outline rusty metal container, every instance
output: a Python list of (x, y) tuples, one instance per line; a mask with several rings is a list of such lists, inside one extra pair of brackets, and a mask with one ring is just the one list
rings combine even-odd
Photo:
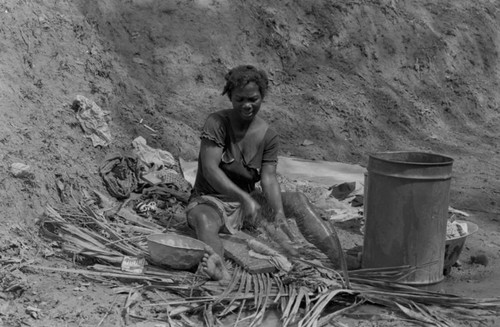
[(438, 283), (444, 278), (443, 269), (450, 187), (453, 159), (442, 155), (422, 152), (384, 152), (370, 155), (367, 170), (364, 209), (366, 220), (362, 258), (362, 268), (370, 268), (391, 267), (407, 265), (417, 268), (411, 273), (399, 281), (411, 285), (424, 285)]

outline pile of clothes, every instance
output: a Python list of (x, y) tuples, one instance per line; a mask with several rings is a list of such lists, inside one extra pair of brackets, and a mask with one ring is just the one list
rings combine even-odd
[(138, 137), (132, 143), (133, 149), (130, 154), (123, 154), (117, 153), (109, 156), (98, 169), (109, 194), (127, 204), (138, 214), (146, 218), (152, 218), (156, 215), (169, 216), (183, 212), (189, 198), (191, 186), (183, 176), (179, 162), (167, 151), (149, 147), (144, 138)]

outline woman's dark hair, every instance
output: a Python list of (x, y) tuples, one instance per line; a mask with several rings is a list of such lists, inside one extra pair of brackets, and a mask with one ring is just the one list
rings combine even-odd
[(251, 82), (255, 82), (259, 88), (262, 98), (264, 98), (266, 94), (268, 87), (268, 78), (266, 73), (262, 70), (260, 70), (255, 67), (251, 65), (242, 65), (234, 68), (229, 71), (225, 76), (226, 83), (224, 87), (222, 95), (227, 94), (230, 100), (231, 98), (233, 90), (239, 87), (243, 87)]

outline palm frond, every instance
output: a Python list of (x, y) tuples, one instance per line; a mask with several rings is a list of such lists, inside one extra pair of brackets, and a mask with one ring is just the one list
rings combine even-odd
[(238, 289), (234, 295), (229, 301), (229, 303), (225, 309), (218, 315), (220, 317), (225, 316), (229, 311), (229, 309), (237, 299), (237, 296), (242, 294), (246, 283), (247, 278), (249, 278), (249, 274), (243, 269), (241, 269), (241, 274), (239, 280), (239, 284)]
[[(416, 269), (410, 266), (405, 266), (357, 270), (346, 273), (325, 266), (318, 260), (294, 259), (292, 269), (288, 272), (280, 274), (252, 274), (240, 267), (227, 266), (232, 272), (232, 277), (226, 287), (193, 273), (169, 271), (150, 266), (141, 274), (123, 272), (119, 267), (98, 265), (93, 266), (94, 271), (76, 270), (58, 270), (70, 273), (95, 275), (145, 283), (144, 289), (152, 288), (171, 292), (175, 296), (156, 303), (141, 304), (142, 307), (165, 307), (169, 321), (175, 322), (174, 318), (189, 312), (202, 312), (207, 325), (214, 325), (218, 318), (233, 313), (237, 315), (235, 325), (246, 321), (246, 325), (259, 326), (269, 308), (276, 307), (281, 313), (281, 320), (284, 327), (296, 324), (301, 327), (322, 326), (366, 303), (381, 305), (398, 314), (400, 319), (422, 324), (443, 327), (453, 326), (458, 319), (476, 320), (480, 318), (470, 313), (473, 309), (497, 315), (500, 308), (500, 298), (477, 299), (423, 290), (397, 282)], [(84, 205), (79, 205), (76, 212), (61, 212), (48, 205), (41, 228), (47, 236), (60, 243), (62, 248), (67, 252), (101, 260), (118, 266), (124, 256), (144, 256), (148, 259), (143, 237), (157, 228), (154, 223), (134, 225), (132, 221), (111, 223), (101, 214)]]

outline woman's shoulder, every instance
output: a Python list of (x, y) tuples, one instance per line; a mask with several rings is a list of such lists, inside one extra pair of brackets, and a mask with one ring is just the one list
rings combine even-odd
[(259, 124), (259, 128), (261, 131), (265, 131), (266, 139), (275, 137), (278, 135), (276, 131), (273, 127), (273, 126), (268, 123), (263, 119), (262, 118), (257, 116), (258, 117), (255, 117), (259, 119), (258, 124)]
[(253, 128), (255, 130), (257, 130), (261, 132), (263, 131), (267, 131), (269, 128), (270, 127), (268, 123), (262, 118), (258, 116), (257, 115), (254, 119)]
[(214, 125), (214, 124), (219, 125), (226, 125), (226, 124), (228, 120), (228, 109), (224, 109), (222, 110), (216, 111), (209, 114), (206, 119), (205, 124)]
[(256, 134), (260, 134), (264, 136), (262, 139), (265, 143), (273, 142), (277, 140), (278, 134), (274, 128), (262, 118), (258, 116), (255, 117), (255, 122), (254, 133)]
[(213, 112), (208, 115), (208, 117), (226, 118), (227, 118), (231, 109), (224, 109), (220, 110)]
[(275, 129), (271, 126), (269, 126), (266, 131), (265, 135), (264, 140), (266, 143), (271, 143), (278, 142), (279, 136)]

